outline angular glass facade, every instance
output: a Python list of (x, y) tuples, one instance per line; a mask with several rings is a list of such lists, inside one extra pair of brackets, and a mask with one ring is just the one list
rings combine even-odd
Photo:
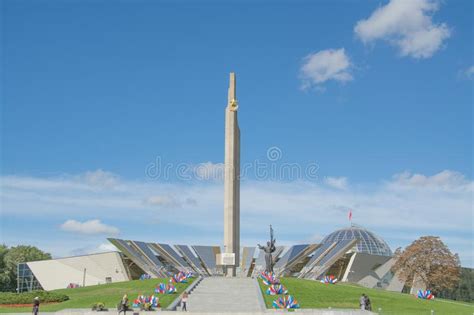
[(187, 245), (175, 245), (175, 247), (183, 256), (184, 259), (185, 257), (192, 266), (200, 273), (205, 273), (204, 268), (203, 268), (199, 259), (191, 250)]
[(333, 242), (339, 241), (346, 240), (358, 239), (359, 241), (356, 246), (356, 252), (366, 253), (374, 255), (391, 256), (393, 255), (391, 250), (387, 243), (382, 239), (373, 233), (361, 227), (356, 226), (352, 226), (349, 228), (341, 229), (334, 232), (325, 237), (322, 241), (323, 244)]
[(220, 247), (218, 246), (202, 246), (194, 245), (192, 247), (194, 251), (198, 256), (209, 273), (212, 275), (220, 274), (222, 269), (216, 265), (216, 255), (221, 253)]
[(284, 267), (302, 252), (309, 246), (308, 244), (305, 244), (301, 245), (297, 245), (293, 246), (275, 263), (274, 268), (280, 268)]
[(23, 292), (27, 292), (35, 290), (43, 290), (43, 289), (37, 279), (32, 272), (27, 263), (19, 263), (17, 266), (17, 282), (18, 288), (17, 288), (19, 293)]

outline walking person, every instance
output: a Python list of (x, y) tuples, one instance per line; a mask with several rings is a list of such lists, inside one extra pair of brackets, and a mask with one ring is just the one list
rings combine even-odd
[(359, 300), (360, 308), (362, 310), (366, 310), (366, 295), (364, 294), (362, 294)]
[(187, 311), (187, 307), (188, 293), (185, 291), (182, 296), (181, 302), (182, 304), (182, 311)]
[(40, 303), (39, 297), (35, 297), (33, 303), (33, 309), (32, 311), (33, 315), (38, 315), (39, 311), (39, 307)]
[(126, 315), (126, 312), (128, 308), (128, 298), (127, 294), (125, 294), (120, 302), (119, 311), (118, 315), (119, 314), (120, 315), (121, 311), (122, 312)]
[(365, 302), (365, 309), (369, 311), (372, 311), (372, 308), (370, 299), (367, 295), (366, 297)]

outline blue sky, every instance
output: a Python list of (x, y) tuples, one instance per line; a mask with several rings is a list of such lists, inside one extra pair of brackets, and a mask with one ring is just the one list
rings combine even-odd
[[(148, 240), (220, 243), (222, 230), (222, 183), (217, 179), (155, 178), (145, 172), (158, 158), (165, 164), (186, 163), (193, 175), (200, 167), (213, 171), (223, 160), (224, 115), (229, 71), (236, 71), (243, 163), (268, 162), (267, 149), (277, 147), (282, 156), (275, 164), (317, 165), (317, 177), (257, 179), (252, 171), (242, 184), (242, 239), (248, 246), (267, 237), (265, 225), (273, 222), (282, 244), (315, 240), (347, 224), (347, 208), (353, 208), (354, 222), (366, 226), (387, 240), (392, 249), (406, 245), (421, 235), (440, 235), (454, 252), (459, 252), (464, 265), (473, 266), (472, 235), (473, 47), (472, 1), (276, 1), (232, 1), (224, 4), (216, 1), (2, 1), (2, 96), (1, 105), (2, 231), (0, 239), (7, 244), (32, 243), (59, 256), (107, 248), (105, 238), (109, 235)], [(215, 219), (201, 222), (202, 216)]]

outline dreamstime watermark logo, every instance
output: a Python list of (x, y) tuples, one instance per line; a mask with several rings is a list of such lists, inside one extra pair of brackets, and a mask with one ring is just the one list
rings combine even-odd
[(267, 151), (267, 159), (272, 162), (274, 162), (280, 160), (282, 157), (282, 153), (281, 148), (273, 146), (275, 147), (270, 147)]
[[(318, 176), (319, 165), (313, 161), (305, 164), (288, 162), (283, 160), (283, 151), (278, 146), (273, 146), (267, 149), (265, 159), (256, 159), (251, 162), (246, 162), (240, 165), (240, 180), (253, 179), (263, 181), (267, 180), (284, 181), (307, 180), (316, 180)], [(164, 163), (161, 156), (157, 156), (155, 160), (147, 165), (145, 172), (147, 177), (151, 179), (169, 180), (173, 179), (185, 181), (199, 180), (210, 181), (219, 181), (223, 180), (226, 173), (231, 174), (235, 174), (235, 165), (226, 165), (223, 163), (215, 163), (209, 162), (197, 164), (187, 163)]]

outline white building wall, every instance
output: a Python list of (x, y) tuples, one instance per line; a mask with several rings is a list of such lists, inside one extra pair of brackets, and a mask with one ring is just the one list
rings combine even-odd
[(397, 273), (396, 273), (393, 278), (390, 282), (386, 289), (387, 290), (389, 291), (402, 292), (405, 282), (400, 280), (399, 278), (399, 274)]
[(27, 264), (44, 289), (47, 290), (64, 289), (71, 283), (76, 283), (82, 286), (85, 272), (85, 286), (101, 284), (106, 283), (106, 278), (110, 277), (113, 282), (128, 281), (129, 279), (120, 255), (118, 252), (103, 253), (65, 258), (33, 262), (28, 262)]

